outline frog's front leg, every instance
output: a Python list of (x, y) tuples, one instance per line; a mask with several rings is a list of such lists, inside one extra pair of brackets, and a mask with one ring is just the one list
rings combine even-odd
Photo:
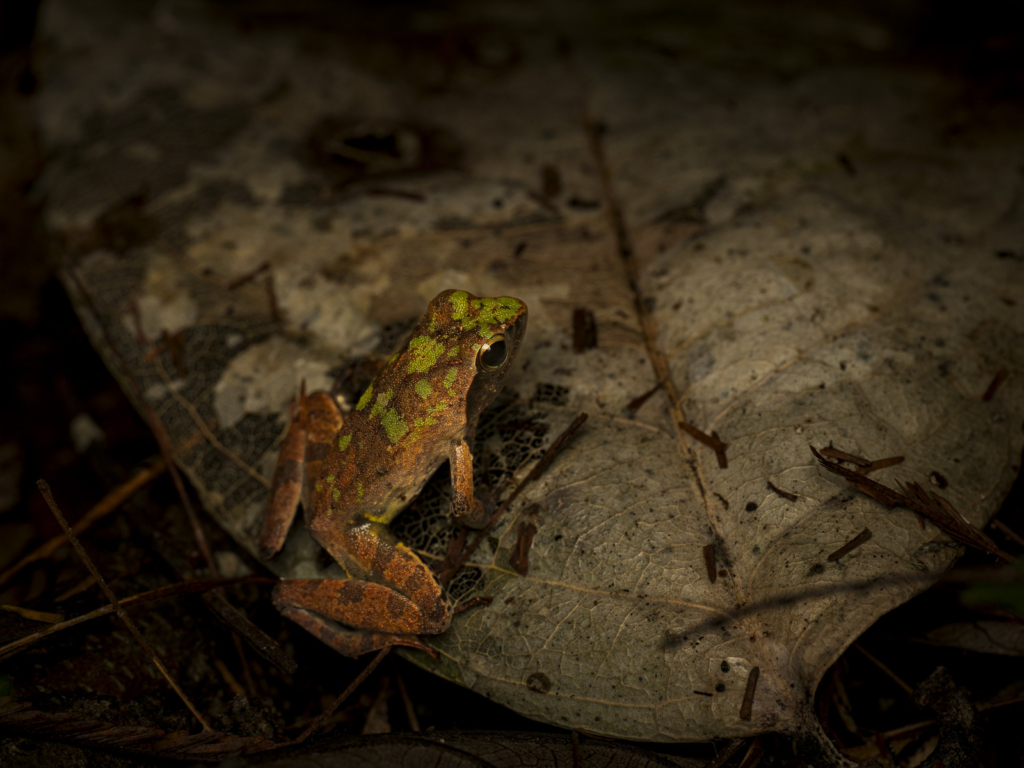
[(452, 513), (457, 521), (471, 528), (478, 529), (483, 528), (489, 520), (489, 515), (483, 504), (474, 496), (473, 469), (473, 457), (466, 439), (457, 443), (450, 459), (452, 487)]
[[(354, 579), (307, 579), (283, 581), (274, 588), (273, 601), (280, 611), (342, 654), (352, 657), (390, 645), (405, 645), (434, 653), (415, 636), (421, 634), (437, 635), (449, 627), (452, 610), (442, 588), (428, 567), (382, 523), (362, 518), (342, 526), (317, 530), (316, 536), (336, 560), (361, 568), (374, 581)], [(324, 616), (360, 631), (336, 627), (323, 620)]]

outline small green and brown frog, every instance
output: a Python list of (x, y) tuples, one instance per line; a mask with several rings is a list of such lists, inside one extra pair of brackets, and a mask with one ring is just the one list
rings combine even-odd
[(380, 371), (347, 416), (327, 392), (302, 393), (276, 464), (260, 541), (261, 554), (268, 559), (280, 551), (301, 500), (309, 532), (346, 571), (347, 579), (285, 579), (274, 588), (273, 601), (280, 611), (342, 654), (353, 657), (391, 645), (404, 645), (432, 652), (416, 635), (438, 635), (448, 628), (453, 609), (445, 591), (430, 569), (388, 527), (445, 460), (451, 462), (452, 512), (457, 521), (477, 529), (488, 522), (484, 507), (474, 494), (471, 451), (480, 414), (505, 385), (527, 327), (527, 306), (511, 297), (478, 298), (464, 291), (446, 290), (431, 301), (425, 317), (405, 345)]

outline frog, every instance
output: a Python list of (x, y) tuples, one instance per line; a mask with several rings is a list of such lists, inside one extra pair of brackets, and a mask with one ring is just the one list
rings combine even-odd
[(390, 530), (390, 523), (404, 510), (444, 462), (449, 461), (452, 489), (451, 512), (456, 522), (480, 530), (489, 520), (488, 508), (474, 492), (472, 451), (480, 415), (505, 386), (526, 331), (527, 304), (513, 297), (479, 298), (464, 290), (448, 289), (436, 296), (404, 345), (383, 366), (347, 415), (328, 391), (306, 392), (303, 382), (275, 466), (259, 541), (260, 556), (268, 560), (280, 552), (301, 504), (308, 532), (344, 570), (346, 578), (284, 579), (276, 583), (271, 598), (277, 610), (341, 654), (352, 658), (396, 644), (436, 654), (419, 636), (439, 635), (449, 627), (453, 614), (453, 602), (429, 566)]

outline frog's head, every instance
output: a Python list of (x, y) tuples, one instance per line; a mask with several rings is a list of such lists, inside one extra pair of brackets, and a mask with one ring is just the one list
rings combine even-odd
[(451, 383), (450, 393), (465, 400), (467, 421), (473, 425), (480, 413), (502, 389), (510, 374), (527, 326), (527, 308), (525, 302), (511, 297), (479, 298), (465, 291), (451, 289), (441, 293), (431, 301), (426, 321), (447, 350), (446, 354), (459, 361), (458, 374)]

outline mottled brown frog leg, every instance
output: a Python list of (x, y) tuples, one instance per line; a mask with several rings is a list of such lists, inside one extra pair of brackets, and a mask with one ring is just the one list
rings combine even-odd
[[(350, 579), (307, 579), (283, 581), (274, 588), (273, 601), (281, 611), (343, 655), (354, 656), (392, 644), (405, 645), (434, 653), (414, 635), (421, 634), (438, 635), (449, 627), (452, 611), (442, 588), (426, 565), (383, 524), (363, 519), (345, 525), (321, 528), (316, 535), (337, 561), (357, 565), (378, 581)], [(316, 613), (351, 627), (371, 631), (355, 632), (331, 626)]]
[(477, 529), (482, 528), (487, 524), (489, 517), (482, 503), (474, 497), (473, 469), (472, 465), (473, 457), (467, 442), (463, 440), (458, 443), (450, 460), (452, 488), (452, 512), (457, 521), (471, 528)]
[(261, 555), (265, 560), (277, 554), (283, 546), (301, 500), (305, 508), (309, 509), (313, 499), (313, 488), (319, 476), (324, 458), (334, 437), (342, 425), (342, 415), (337, 404), (328, 393), (317, 391), (306, 397), (303, 381), (297, 410), (293, 402), (291, 424), (282, 444), (274, 470), (268, 506), (263, 521), (259, 545)]

